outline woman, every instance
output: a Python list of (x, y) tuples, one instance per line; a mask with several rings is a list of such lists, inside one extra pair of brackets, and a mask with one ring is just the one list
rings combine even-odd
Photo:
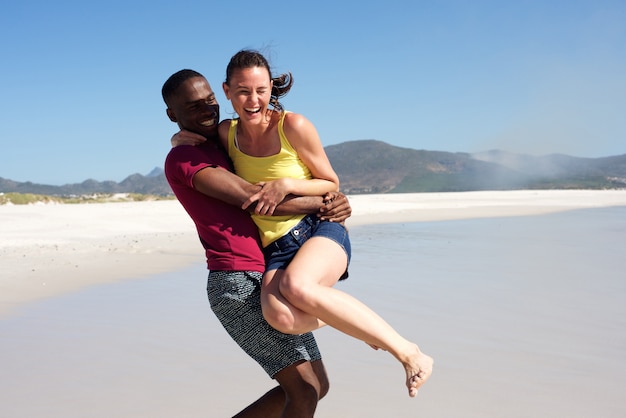
[(223, 86), (224, 92), (239, 118), (223, 121), (219, 127), (220, 139), (233, 161), (236, 173), (250, 182), (261, 185), (262, 189), (244, 204), (244, 209), (255, 204), (253, 218), (260, 230), (266, 261), (261, 298), (264, 317), (273, 327), (285, 333), (298, 334), (314, 330), (327, 324), (376, 348), (388, 351), (404, 365), (409, 395), (413, 397), (432, 372), (433, 359), (419, 351), (417, 345), (405, 339), (377, 314), (352, 296), (333, 287), (340, 277), (346, 276), (351, 251), (348, 234), (344, 225), (320, 220), (314, 216), (271, 216), (277, 204), (288, 194), (303, 195), (319, 195), (339, 189), (339, 181), (325, 153), (315, 127), (304, 116), (284, 111), (278, 99), (290, 90), (292, 83), (291, 74), (284, 74), (273, 79), (268, 61), (257, 51), (243, 50), (231, 57)]

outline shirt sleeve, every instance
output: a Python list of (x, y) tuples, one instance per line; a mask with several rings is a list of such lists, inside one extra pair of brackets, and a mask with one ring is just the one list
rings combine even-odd
[(205, 168), (210, 167), (220, 167), (220, 165), (207, 160), (207, 155), (195, 146), (187, 145), (181, 145), (171, 149), (165, 161), (165, 173), (169, 182), (188, 187), (193, 188), (193, 178), (196, 173)]

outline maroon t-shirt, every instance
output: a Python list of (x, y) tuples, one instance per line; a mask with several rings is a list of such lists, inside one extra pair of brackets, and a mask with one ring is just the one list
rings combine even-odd
[(245, 271), (264, 272), (264, 260), (260, 245), (257, 227), (251, 219), (249, 214), (239, 208), (202, 194), (193, 187), (193, 176), (202, 169), (217, 169), (232, 170), (230, 162), (224, 152), (210, 140), (199, 146), (179, 146), (171, 149), (165, 161), (165, 175), (174, 193), (194, 222), (203, 245), (206, 251), (207, 265), (210, 270)]

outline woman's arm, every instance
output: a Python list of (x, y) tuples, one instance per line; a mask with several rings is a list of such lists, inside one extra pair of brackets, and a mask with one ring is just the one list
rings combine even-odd
[[(193, 177), (193, 185), (196, 190), (206, 195), (238, 207), (253, 194), (259, 190), (259, 186), (253, 185), (231, 172), (219, 167), (207, 167), (198, 171)], [(290, 195), (277, 205), (274, 215), (318, 213), (321, 218), (333, 222), (342, 222), (351, 215), (351, 208), (345, 195), (336, 192), (320, 196), (296, 196)]]
[(263, 215), (272, 215), (277, 203), (290, 194), (302, 196), (312, 196), (339, 191), (339, 180), (326, 155), (316, 130), (312, 123), (307, 120), (304, 116), (288, 112), (285, 116), (284, 128), (285, 134), (303, 162), (309, 169), (314, 178), (310, 180), (286, 178), (258, 184), (264, 188), (249, 199), (242, 207), (246, 209), (250, 204), (257, 202), (255, 213)]
[[(285, 116), (284, 127), (285, 134), (296, 151), (298, 156), (309, 169), (313, 177), (320, 181), (301, 181), (292, 186), (296, 189), (296, 194), (308, 194), (305, 189), (319, 187), (333, 187), (326, 192), (339, 190), (339, 180), (327, 157), (316, 129), (312, 123), (302, 115), (288, 112)], [(332, 186), (327, 184), (332, 182)]]

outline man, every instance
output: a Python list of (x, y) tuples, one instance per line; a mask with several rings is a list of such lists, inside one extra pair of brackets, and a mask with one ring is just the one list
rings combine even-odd
[[(170, 120), (178, 124), (179, 128), (202, 135), (207, 141), (196, 146), (183, 145), (173, 148), (166, 158), (165, 167), (166, 176), (173, 191), (194, 222), (206, 252), (209, 275), (207, 289), (211, 307), (224, 327), (243, 350), (262, 366), (269, 376), (277, 380), (279, 385), (240, 412), (236, 417), (312, 417), (318, 402), (328, 391), (328, 380), (315, 339), (311, 333), (300, 335), (287, 335), (276, 331), (263, 319), (260, 302), (260, 288), (264, 262), (257, 230), (248, 213), (240, 209), (242, 204), (261, 188), (248, 183), (231, 172), (230, 161), (220, 146), (217, 131), (219, 120), (219, 107), (210, 85), (202, 75), (192, 70), (181, 70), (170, 77), (163, 86), (162, 93)], [(275, 214), (319, 212), (321, 216), (334, 221), (342, 221), (350, 215), (351, 210), (344, 195), (335, 194), (325, 197), (299, 197), (291, 196), (279, 205)]]

